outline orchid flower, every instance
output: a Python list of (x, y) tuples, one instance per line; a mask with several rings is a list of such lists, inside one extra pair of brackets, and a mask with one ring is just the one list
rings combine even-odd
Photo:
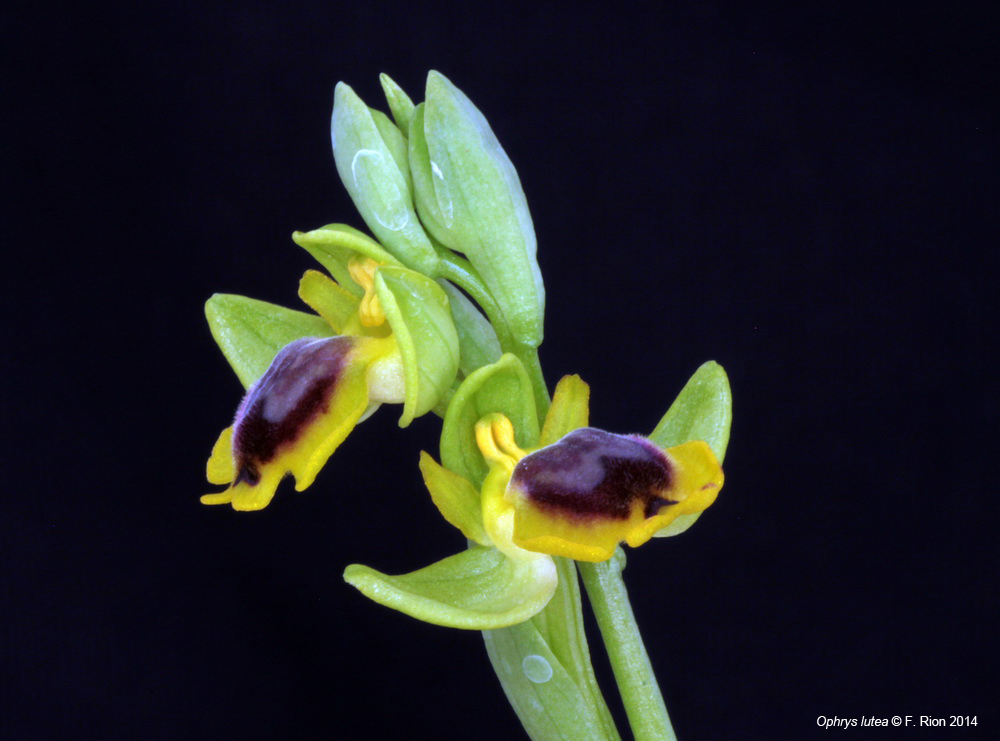
[[(207, 312), (214, 336), (248, 388), (232, 425), (221, 432), (206, 467), (210, 483), (229, 485), (223, 492), (202, 496), (203, 504), (231, 504), (236, 510), (258, 510), (268, 505), (284, 475), (293, 474), (297, 490), (304, 491), (354, 427), (384, 403), (403, 404), (401, 427), (432, 409), (450, 389), (459, 368), (459, 343), (445, 291), (430, 278), (403, 267), (375, 242), (346, 227), (331, 226), (297, 238), (341, 276), (341, 284), (316, 270), (305, 273), (298, 294), (318, 315), (313, 316), (240, 297), (215, 295), (208, 303)], [(258, 377), (262, 357), (274, 356)], [(299, 334), (282, 347), (277, 343)]]
[[(618, 435), (588, 427), (589, 387), (576, 375), (561, 379), (539, 436), (529, 425), (524, 439), (538, 438), (538, 445), (524, 449), (518, 444), (515, 426), (507, 415), (496, 410), (482, 415), (470, 429), (480, 458), (487, 470), (479, 489), (466, 477), (435, 462), (426, 452), (421, 455), (420, 468), (433, 501), (443, 516), (476, 546), (409, 575), (390, 577), (363, 566), (348, 566), (344, 579), (374, 600), (428, 622), (459, 628), (491, 629), (516, 624), (541, 611), (556, 589), (557, 576), (553, 555), (594, 562), (609, 560), (622, 540), (637, 548), (683, 515), (697, 515), (713, 503), (723, 483), (722, 469), (710, 446), (704, 441), (690, 441), (664, 449), (644, 436)], [(480, 370), (463, 383), (450, 405), (444, 428), (460, 441), (468, 437), (468, 412), (477, 408), (484, 381), (517, 380), (524, 374), (517, 359), (507, 354), (498, 363)], [(466, 466), (459, 446), (443, 442), (443, 454), (475, 477), (481, 466)]]

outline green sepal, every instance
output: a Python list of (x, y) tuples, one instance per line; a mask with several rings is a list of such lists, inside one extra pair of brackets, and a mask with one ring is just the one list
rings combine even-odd
[(589, 426), (589, 386), (577, 375), (569, 375), (563, 377), (558, 383), (542, 428), (540, 444), (544, 446), (552, 445), (574, 430)]
[(467, 629), (490, 630), (520, 623), (539, 612), (550, 600), (559, 581), (553, 560), (545, 556), (523, 562), (510, 559), (496, 548), (476, 546), (417, 571), (403, 576), (390, 576), (358, 564), (348, 566), (344, 573), (344, 579), (372, 600), (423, 621), (447, 627)]
[(476, 443), (475, 425), (486, 414), (498, 412), (507, 416), (513, 424), (516, 442), (523, 448), (536, 447), (539, 437), (538, 419), (531, 382), (520, 360), (510, 353), (503, 355), (497, 362), (476, 370), (465, 379), (453, 396), (443, 420), (441, 442), (441, 460), (445, 467), (469, 480), (476, 486), (481, 485), (489, 469)]
[(407, 265), (428, 275), (437, 276), (438, 257), (417, 218), (407, 177), (397, 163), (391, 147), (385, 140), (369, 109), (350, 87), (342, 82), (336, 86), (331, 129), (336, 164), (339, 175), (363, 219), (382, 244)]
[(408, 132), (414, 109), (414, 105), (411, 99), (399, 85), (383, 72), (380, 76), (380, 82), (394, 120), (402, 132)]
[[(724, 460), (729, 438), (732, 415), (732, 395), (727, 375), (722, 367), (713, 361), (702, 364), (689, 380), (649, 437), (657, 445), (662, 448), (672, 447), (691, 440), (702, 440), (710, 446), (720, 463)], [(655, 537), (666, 537), (682, 533), (696, 521), (701, 513), (678, 516), (671, 524), (657, 533)]]
[(464, 253), (476, 268), (497, 301), (518, 342), (537, 348), (543, 337), (544, 289), (536, 258), (536, 240), (525, 196), (514, 168), (482, 114), (463, 93), (437, 71), (428, 74), (425, 104), (416, 108), (409, 127), (410, 163), (414, 187), (414, 198), (423, 221), (433, 236), (448, 248)]
[(468, 375), (479, 368), (497, 361), (502, 353), (500, 342), (492, 325), (466, 296), (452, 284), (444, 280), (438, 281), (448, 296), (459, 340), (460, 352), (459, 368), (464, 375)]
[(530, 738), (537, 741), (619, 741), (620, 737), (596, 681), (584, 630), (580, 592), (574, 563), (567, 559), (555, 558), (559, 577), (559, 585), (553, 597), (544, 609), (528, 621), (510, 627), (483, 633), (489, 657), (506, 695)]
[(215, 294), (206, 302), (205, 313), (213, 337), (242, 384), (247, 389), (263, 375), (279, 351), (292, 341), (305, 337), (325, 337), (334, 335), (332, 327), (321, 317), (239, 295)]
[(401, 353), (405, 380), (405, 399), (399, 425), (404, 428), (416, 417), (427, 413), (449, 391), (458, 371), (459, 355), (459, 340), (451, 315), (448, 299), (442, 288), (430, 278), (407, 268), (384, 266), (375, 271), (375, 290)]
[(349, 259), (355, 254), (371, 258), (381, 265), (403, 265), (377, 242), (359, 230), (344, 224), (330, 224), (308, 232), (295, 231), (291, 237), (295, 243), (306, 250), (332, 275), (339, 285), (360, 298), (364, 293), (363, 288), (354, 282), (347, 267)]
[(335, 332), (342, 333), (346, 325), (357, 312), (359, 304), (358, 298), (346, 290), (325, 274), (314, 270), (307, 270), (300, 281), (298, 294), (301, 300), (311, 308), (330, 325)]
[(480, 491), (466, 479), (444, 468), (425, 452), (421, 452), (419, 466), (426, 486), (434, 503), (447, 522), (460, 530), (466, 538), (484, 546), (492, 544), (484, 528)]

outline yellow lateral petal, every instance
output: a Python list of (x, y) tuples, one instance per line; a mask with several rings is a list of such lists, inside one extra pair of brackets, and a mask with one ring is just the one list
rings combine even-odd
[(342, 333), (348, 321), (358, 310), (359, 301), (355, 296), (324, 274), (314, 270), (308, 270), (301, 279), (298, 292), (300, 299), (329, 323), (336, 333)]
[(480, 492), (465, 478), (442, 467), (429, 455), (422, 451), (419, 465), (425, 483), (434, 503), (447, 521), (461, 531), (465, 537), (482, 545), (492, 545), (483, 525)]
[(560, 380), (555, 390), (550, 408), (545, 419), (541, 435), (541, 445), (546, 446), (554, 443), (573, 430), (589, 426), (589, 386), (577, 375), (567, 375)]

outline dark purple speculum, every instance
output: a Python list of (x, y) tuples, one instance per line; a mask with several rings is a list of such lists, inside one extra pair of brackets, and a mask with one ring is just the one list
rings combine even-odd
[(646, 439), (636, 436), (619, 435), (592, 428), (582, 428), (569, 433), (558, 442), (532, 453), (521, 459), (515, 468), (511, 482), (538, 507), (571, 519), (629, 519), (637, 502), (642, 502), (644, 517), (653, 517), (663, 506), (675, 503), (663, 498), (671, 486), (672, 476), (671, 464), (664, 453)]
[(297, 441), (309, 423), (326, 411), (353, 348), (352, 337), (339, 336), (328, 338), (304, 338), (291, 342), (279, 352), (263, 376), (249, 389), (238, 410), (233, 433), (233, 446), (237, 471), (234, 485), (243, 481), (254, 487), (260, 480), (259, 466), (273, 459), (282, 448)]

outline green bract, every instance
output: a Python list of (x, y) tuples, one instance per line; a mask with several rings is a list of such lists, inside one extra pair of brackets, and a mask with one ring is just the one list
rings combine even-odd
[(536, 241), (530, 214), (516, 171), (481, 113), (464, 94), (440, 73), (428, 73), (426, 101), (414, 110), (409, 126), (409, 157), (418, 212), (429, 232), (444, 245), (467, 256), (497, 301), (517, 341), (536, 348), (543, 338), (544, 288), (536, 259)]
[[(438, 257), (416, 216), (405, 166), (405, 157), (401, 163), (403, 136), (383, 114), (377, 123), (371, 111), (348, 85), (340, 82), (336, 88), (331, 130), (336, 166), (341, 179), (365, 222), (382, 243), (405, 264), (430, 276), (436, 276)], [(387, 142), (384, 132), (389, 134)]]
[(556, 739), (560, 741), (616, 741), (620, 738), (596, 680), (590, 659), (582, 616), (581, 597), (573, 560), (555, 558), (560, 580), (556, 592), (544, 609), (527, 621), (497, 630), (483, 631), (483, 637), (491, 663), (511, 704), (531, 739), (539, 740)]

